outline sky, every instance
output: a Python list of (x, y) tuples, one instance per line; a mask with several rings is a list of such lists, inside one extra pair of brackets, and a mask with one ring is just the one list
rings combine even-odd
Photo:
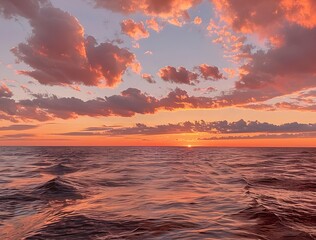
[(124, 146), (217, 146), (250, 147), (316, 147), (316, 14), (316, 2), (312, 0), (267, 0), (263, 1), (241, 0), (64, 0), (0, 0), (0, 145), (11, 145)]

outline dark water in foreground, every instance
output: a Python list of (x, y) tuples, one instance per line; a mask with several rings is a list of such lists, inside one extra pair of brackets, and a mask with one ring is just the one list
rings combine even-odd
[(219, 148), (119, 147), (0, 147), (0, 239), (192, 239), (285, 239), (293, 240), (316, 239), (316, 149), (256, 148)]

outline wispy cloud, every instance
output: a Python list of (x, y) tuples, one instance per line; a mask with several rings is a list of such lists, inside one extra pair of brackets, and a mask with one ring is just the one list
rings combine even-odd
[(12, 131), (16, 130), (17, 131), (26, 130), (33, 129), (39, 127), (39, 125), (35, 125), (19, 124), (15, 124), (13, 125), (0, 127), (0, 131)]

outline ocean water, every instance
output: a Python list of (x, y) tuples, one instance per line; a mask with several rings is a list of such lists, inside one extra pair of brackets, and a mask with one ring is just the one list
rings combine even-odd
[(0, 239), (163, 239), (276, 239), (293, 240), (316, 239), (316, 148), (195, 148), (173, 147), (0, 147)]

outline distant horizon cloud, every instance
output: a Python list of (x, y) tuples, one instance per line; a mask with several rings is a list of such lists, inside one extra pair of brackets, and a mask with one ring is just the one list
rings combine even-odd
[[(174, 124), (166, 124), (151, 126), (139, 123), (132, 127), (110, 126), (91, 127), (77, 132), (70, 132), (60, 133), (56, 135), (73, 136), (117, 136), (140, 135), (156, 135), (194, 133), (207, 133), (213, 135), (221, 135), (219, 136), (215, 136), (199, 139), (202, 140), (211, 140), (234, 139), (250, 139), (279, 138), (312, 137), (316, 137), (316, 123), (307, 124), (303, 124), (295, 122), (280, 124), (278, 125), (265, 122), (251, 121), (245, 121), (242, 119), (235, 122), (221, 121), (207, 122), (202, 120), (193, 122), (188, 121)], [(257, 134), (252, 136), (248, 135), (238, 135), (241, 134)]]

